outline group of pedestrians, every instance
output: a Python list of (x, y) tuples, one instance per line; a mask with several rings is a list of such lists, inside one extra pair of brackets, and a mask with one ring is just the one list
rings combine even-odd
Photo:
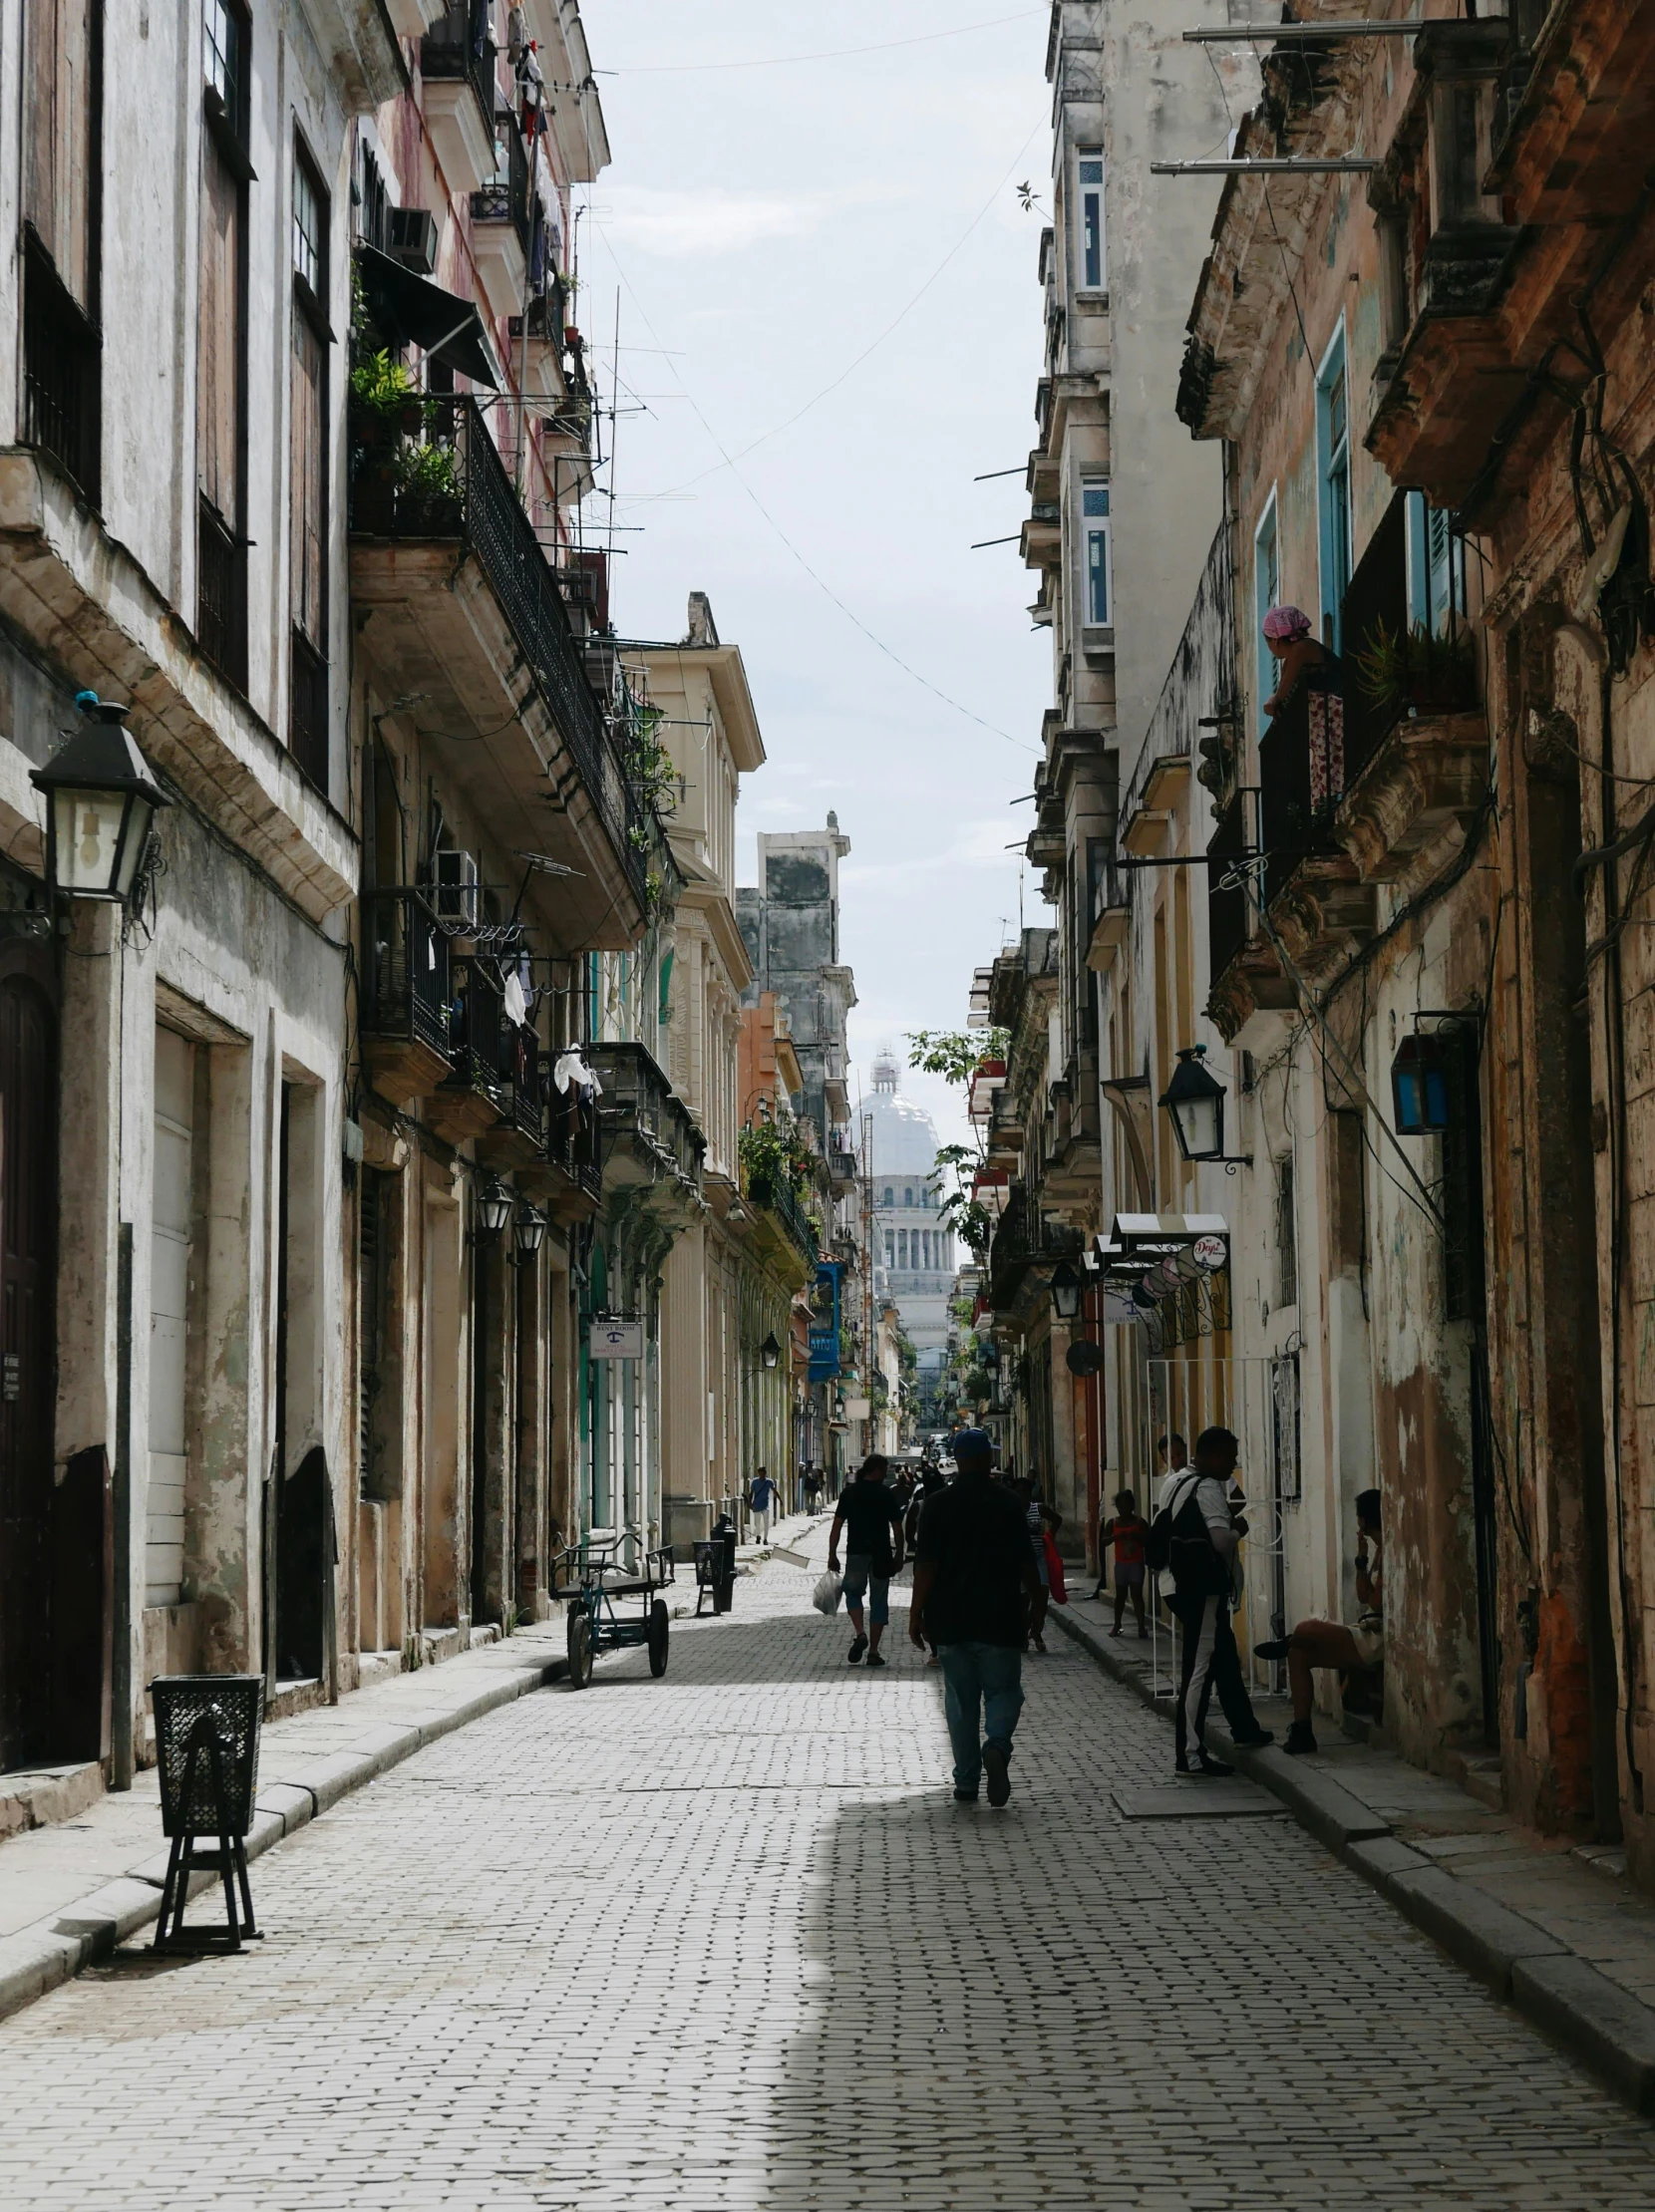
[[(907, 1487), (887, 1482), (888, 1462), (871, 1453), (838, 1500), (829, 1536), (828, 1568), (837, 1574), (843, 1537), (842, 1593), (854, 1632), (848, 1663), (883, 1669), (889, 1584), (911, 1554), (914, 1568), (908, 1627), (910, 1641), (941, 1669), (956, 1801), (975, 1802), (985, 1782), (990, 1805), (1007, 1803), (1014, 1732), (1024, 1701), (1020, 1667), (1026, 1646), (1045, 1651), (1041, 1632), (1050, 1598), (1063, 1596), (1056, 1536), (1063, 1520), (1030, 1479), (997, 1480), (992, 1439), (982, 1429), (965, 1429), (951, 1439), (955, 1478), (921, 1475)], [(1101, 1531), (1101, 1558), (1113, 1553), (1116, 1635), (1130, 1601), (1142, 1636), (1149, 1634), (1144, 1591), (1149, 1571), (1157, 1572), (1181, 1635), (1173, 1736), (1175, 1772), (1195, 1780), (1226, 1777), (1235, 1770), (1206, 1746), (1207, 1718), (1214, 1697), (1237, 1748), (1259, 1748), (1275, 1740), (1253, 1713), (1230, 1617), (1240, 1594), (1239, 1547), (1247, 1529), (1234, 1433), (1213, 1425), (1196, 1437), (1192, 1463), (1181, 1436), (1161, 1438), (1162, 1472), (1152, 1521), (1140, 1514), (1135, 1492), (1121, 1490)], [(1313, 1669), (1373, 1667), (1383, 1653), (1381, 1536), (1377, 1490), (1358, 1498), (1357, 1593), (1363, 1614), (1355, 1624), (1301, 1621), (1291, 1635), (1257, 1646), (1258, 1656), (1287, 1663), (1295, 1717), (1284, 1749), (1312, 1752)]]

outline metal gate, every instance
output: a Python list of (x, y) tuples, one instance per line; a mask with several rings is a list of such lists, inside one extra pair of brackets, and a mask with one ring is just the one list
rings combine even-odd
[[(1200, 1357), (1149, 1359), (1138, 1464), (1156, 1471), (1147, 1513), (1153, 1516), (1165, 1463), (1158, 1448), (1162, 1436), (1181, 1438), (1191, 1458), (1197, 1436), (1206, 1426), (1227, 1426), (1238, 1438), (1239, 1454), (1231, 1495), (1239, 1491), (1247, 1531), (1240, 1548), (1242, 1591), (1234, 1613), (1234, 1629), (1249, 1682), (1256, 1691), (1275, 1693), (1283, 1686), (1284, 1670), (1253, 1658), (1252, 1645), (1286, 1633), (1290, 1619), (1286, 1534), (1288, 1519), (1300, 1498), (1300, 1421), (1298, 1356), (1294, 1354), (1245, 1358)], [(1157, 1697), (1174, 1696), (1176, 1675), (1171, 1623), (1157, 1589), (1152, 1609)]]

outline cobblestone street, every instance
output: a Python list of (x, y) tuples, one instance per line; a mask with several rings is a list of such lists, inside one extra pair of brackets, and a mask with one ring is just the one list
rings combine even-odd
[(886, 1673), (846, 1669), (844, 1625), (809, 1611), (809, 1575), (777, 1561), (741, 1584), (731, 1619), (676, 1626), (669, 1675), (652, 1683), (641, 1652), (601, 1660), (590, 1690), (532, 1695), (454, 1735), (308, 1826), (253, 1869), (264, 1942), (239, 1959), (157, 1960), (135, 1947), (0, 2027), (0, 2196), (10, 2207), (284, 2208), (747, 2207), (781, 2211), (1010, 2206), (1190, 2208), (1648, 2207), (1655, 2136), (1283, 1817), (1124, 1821), (1110, 1792), (1168, 1779), (1168, 1732), (1071, 1645), (1032, 1660), (1009, 1808), (951, 1802), (938, 1679), (918, 1667), (896, 1614)]

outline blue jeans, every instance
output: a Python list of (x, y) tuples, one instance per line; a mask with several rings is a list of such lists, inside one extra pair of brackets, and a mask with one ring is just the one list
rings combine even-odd
[(1020, 1649), (979, 1642), (964, 1642), (940, 1646), (938, 1654), (944, 1681), (946, 1720), (955, 1761), (953, 1771), (956, 1789), (975, 1791), (979, 1785), (982, 1761), (979, 1735), (979, 1706), (984, 1740), (1001, 1746), (1008, 1752), (1023, 1702)]
[(847, 1608), (860, 1610), (864, 1593), (869, 1593), (868, 1618), (871, 1625), (883, 1627), (888, 1624), (888, 1576), (877, 1573), (869, 1556), (846, 1554), (842, 1582), (842, 1595)]

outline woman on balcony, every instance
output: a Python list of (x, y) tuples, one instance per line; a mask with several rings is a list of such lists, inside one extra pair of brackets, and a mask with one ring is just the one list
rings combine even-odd
[(1265, 646), (1279, 665), (1275, 692), (1264, 704), (1263, 712), (1274, 719), (1303, 685), (1307, 693), (1306, 713), (1310, 805), (1313, 818), (1340, 799), (1344, 790), (1344, 728), (1341, 665), (1336, 654), (1311, 634), (1310, 618), (1296, 606), (1272, 606), (1262, 623)]

